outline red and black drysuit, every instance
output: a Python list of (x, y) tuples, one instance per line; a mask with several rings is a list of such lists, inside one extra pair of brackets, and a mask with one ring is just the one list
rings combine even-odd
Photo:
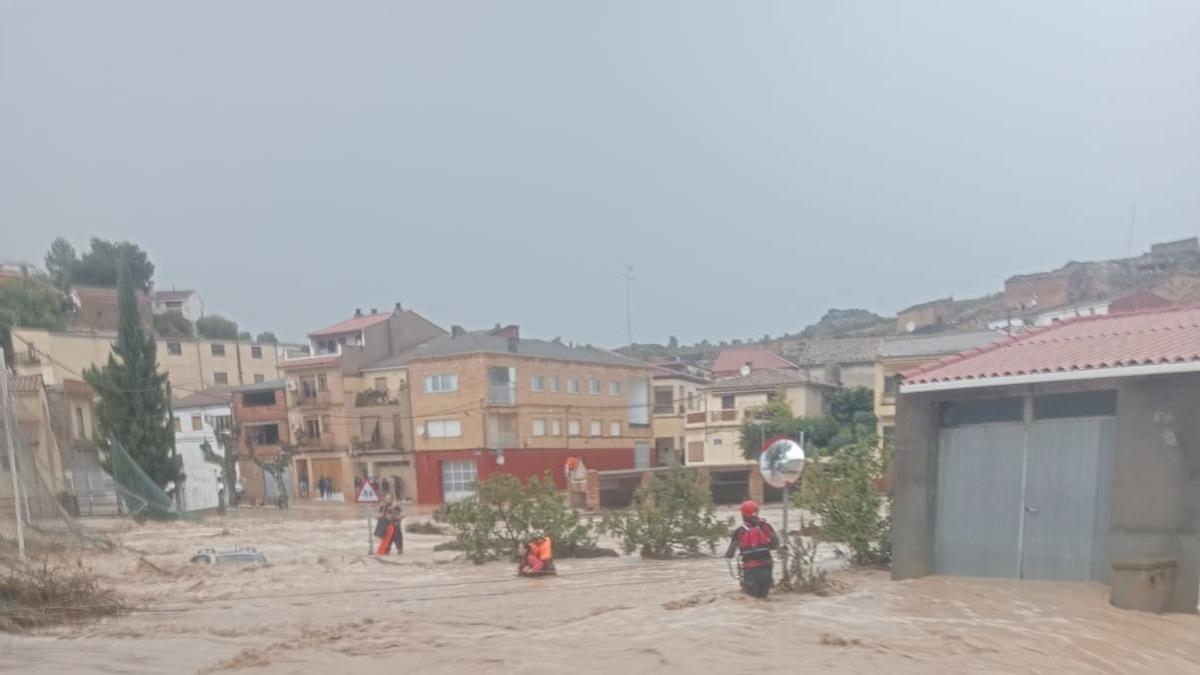
[(772, 550), (780, 547), (780, 540), (774, 529), (765, 521), (755, 516), (743, 519), (743, 524), (734, 531), (725, 558), (731, 558), (736, 553), (740, 552), (742, 568), (742, 587), (744, 592), (754, 597), (766, 598), (773, 583), (772, 569), (773, 565)]

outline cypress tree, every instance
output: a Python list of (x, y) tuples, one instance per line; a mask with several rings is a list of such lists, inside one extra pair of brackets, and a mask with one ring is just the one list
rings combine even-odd
[[(83, 376), (99, 396), (96, 412), (101, 445), (107, 448), (109, 439), (114, 437), (127, 449), (130, 457), (160, 489), (173, 480), (178, 487), (183, 479), (180, 458), (172, 456), (173, 421), (168, 418), (167, 375), (158, 371), (155, 337), (143, 327), (127, 260), (122, 255), (118, 262), (118, 302), (119, 316), (118, 337), (107, 362), (102, 368), (89, 367)], [(135, 478), (114, 474), (110, 453), (104, 467), (119, 483), (130, 489), (126, 483)]]

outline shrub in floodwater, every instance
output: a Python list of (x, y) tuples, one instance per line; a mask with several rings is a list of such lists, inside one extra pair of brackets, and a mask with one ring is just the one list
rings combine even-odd
[(832, 585), (825, 572), (817, 566), (818, 539), (804, 534), (810, 524), (801, 514), (799, 529), (789, 532), (789, 564), (783, 580), (779, 585), (780, 590), (801, 593), (814, 593), (821, 595), (828, 593)]
[(795, 498), (799, 505), (821, 516), (821, 538), (848, 550), (850, 561), (860, 565), (888, 565), (891, 560), (891, 536), (890, 497), (878, 489), (887, 471), (890, 454), (887, 448), (880, 450), (872, 438), (846, 447), (825, 461), (815, 462), (806, 469), (801, 489)]
[(468, 559), (480, 564), (490, 559), (511, 558), (515, 560), (533, 530), (542, 530), (552, 539), (555, 557), (567, 558), (594, 550), (596, 543), (588, 527), (581, 522), (577, 513), (567, 507), (549, 476), (532, 478), (524, 483), (510, 474), (497, 474), (477, 484), (477, 495), (447, 506), (447, 519), (455, 529), (457, 541), (461, 544)]
[(721, 521), (716, 515), (710, 492), (702, 485), (698, 474), (680, 469), (664, 474), (656, 475), (648, 488), (639, 488), (635, 493), (630, 507), (624, 510), (605, 514), (598, 528), (600, 532), (609, 533), (619, 538), (626, 553), (640, 552), (644, 558), (669, 558), (679, 554), (698, 555), (704, 547), (711, 553), (716, 551), (717, 542), (729, 536), (733, 520)]
[(103, 588), (93, 574), (81, 566), (76, 569), (50, 566), (46, 561), (40, 566), (21, 563), (9, 563), (6, 570), (0, 573), (0, 630), (15, 631), (85, 618), (115, 614), (123, 608), (112, 590)]

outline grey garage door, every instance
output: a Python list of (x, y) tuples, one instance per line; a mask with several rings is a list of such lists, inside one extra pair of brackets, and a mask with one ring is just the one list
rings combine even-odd
[(1060, 580), (1107, 580), (1107, 558), (1106, 551), (1112, 455), (1115, 432), (1115, 419), (1103, 419), (1066, 419), (1034, 422), (1030, 428), (1030, 445), (1025, 495), (1023, 545), (1021, 577), (1031, 579)]
[(1017, 575), (1019, 567), (1017, 544), (1019, 538), (1021, 474), (1025, 426), (1020, 423), (974, 425), (943, 429), (940, 434), (935, 547), (935, 565), (939, 573), (961, 576), (1011, 577)]
[[(1115, 422), (1112, 416), (1068, 417), (1072, 407), (1055, 400), (1044, 406), (1036, 398), (1031, 422), (965, 424), (941, 429), (939, 440), (937, 506), (935, 514), (935, 566), (939, 573), (966, 576), (989, 576), (1055, 580), (1107, 580), (1106, 542)], [(1095, 410), (1084, 405), (1084, 413)]]

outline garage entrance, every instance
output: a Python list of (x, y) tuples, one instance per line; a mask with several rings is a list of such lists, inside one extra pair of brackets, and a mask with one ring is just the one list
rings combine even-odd
[(1115, 433), (1116, 393), (1109, 391), (954, 402), (943, 404), (939, 446), (935, 525), (935, 569), (942, 574), (1053, 580), (1107, 580), (1106, 544), (1111, 486), (1111, 470)]

